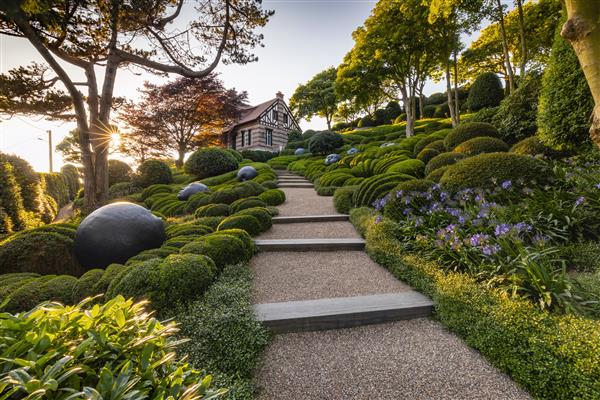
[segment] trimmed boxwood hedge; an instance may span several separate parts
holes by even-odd
[[[435,182],[439,182],[441,179],[446,170],[450,167],[450,165],[446,165],[441,167],[437,168],[426,176],[425,179],[430,180]]]
[[[189,156],[184,165],[184,169],[186,173],[201,179],[220,175],[237,169],[239,165],[238,159],[225,149],[217,148],[204,148],[196,151]]]
[[[410,159],[408,160],[402,161],[391,166],[387,171],[388,173],[403,174],[410,175],[416,178],[422,176],[425,168],[425,164],[423,161],[415,159]]]
[[[448,167],[440,181],[443,186],[451,190],[459,190],[465,188],[494,188],[496,184],[507,180],[516,181],[520,179],[524,181],[534,181],[541,185],[550,182],[553,173],[546,163],[538,159],[528,156],[511,153],[487,153],[482,154],[462,160]]]
[[[231,213],[236,213],[244,209],[256,207],[265,207],[268,205],[258,197],[247,197],[249,198],[240,199],[231,204]]]
[[[253,236],[257,235],[261,232],[261,228],[260,223],[256,217],[249,215],[234,215],[224,219],[219,225],[217,229],[219,231],[231,229],[240,229],[244,230]]]
[[[168,225],[165,229],[166,234],[169,239],[177,236],[198,235],[203,235],[211,233],[215,230],[211,226],[201,224],[198,220],[194,222],[179,224]]]
[[[222,270],[226,265],[230,265],[249,260],[243,242],[238,238],[232,235],[222,234],[217,235],[213,234],[198,239],[183,246],[180,250],[180,254],[195,254],[207,256],[213,260],[218,270]]]
[[[207,226],[214,230],[216,230],[221,221],[225,219],[227,217],[203,217],[201,218],[197,218],[195,221],[196,224],[203,225]]]
[[[363,206],[371,206],[375,200],[379,199],[384,196],[399,183],[403,181],[414,179],[414,177],[406,174],[401,174],[387,173],[389,174],[378,175],[365,179],[358,187],[358,188],[354,194],[352,200],[354,205],[358,207]]]
[[[440,151],[437,150],[433,148],[425,148],[417,155],[416,159],[423,162],[425,164],[427,164],[431,159],[440,154]]]
[[[470,139],[460,144],[454,148],[453,152],[465,154],[470,156],[485,153],[502,152],[506,152],[509,150],[509,146],[503,141],[499,139],[491,137],[475,137],[477,138]]]
[[[343,137],[339,134],[334,132],[328,131],[325,131],[314,134],[309,140],[308,143],[308,148],[310,153],[315,154],[326,154],[334,152],[339,147],[343,146]]]
[[[451,165],[462,159],[467,157],[465,154],[452,152],[446,152],[438,155],[431,159],[427,164],[425,168],[425,174],[426,176],[430,174],[437,169],[444,166]]]
[[[239,199],[240,197],[238,193],[234,189],[230,188],[226,188],[215,192],[209,197],[208,202],[211,203],[215,203],[230,204]]]
[[[333,198],[334,207],[338,212],[343,214],[347,214],[354,205],[353,200],[354,193],[358,190],[359,186],[357,184],[352,186],[348,186],[337,188],[334,193]]]
[[[137,174],[134,179],[134,183],[138,186],[144,188],[157,184],[167,184],[172,183],[173,179],[171,170],[165,162],[158,160],[147,160],[140,165],[137,170]]]
[[[279,189],[270,189],[258,195],[258,198],[264,202],[268,205],[272,206],[276,206],[284,203],[286,199],[285,194],[286,193]]]
[[[266,231],[270,229],[272,225],[272,217],[268,209],[263,207],[251,207],[237,212],[235,215],[250,215],[255,217],[260,223],[261,231]]]
[[[413,155],[417,155],[429,144],[435,142],[439,140],[439,138],[432,136],[428,136],[419,140],[415,145],[413,149]]]
[[[477,137],[498,137],[499,135],[497,129],[492,125],[488,123],[474,122],[467,122],[461,124],[449,133],[444,140],[445,147],[449,151],[453,150],[458,145],[470,139]]]
[[[242,241],[247,255],[248,261],[253,255],[256,251],[255,243],[250,234],[246,231],[242,229],[236,228],[232,228],[230,229],[223,229],[218,231],[213,234],[216,235],[231,235],[236,237]]]
[[[220,216],[228,216],[230,213],[230,206],[227,204],[209,204],[198,208],[194,213],[195,218],[209,217]]]
[[[511,153],[534,156],[541,155],[552,157],[557,157],[561,154],[559,152],[545,145],[536,137],[532,136],[522,140],[513,145],[510,150]]]

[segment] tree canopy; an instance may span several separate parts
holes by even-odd
[[[305,118],[308,122],[314,116],[319,116],[325,118],[329,129],[331,128],[331,122],[337,109],[338,101],[336,94],[336,84],[337,70],[334,66],[319,73],[306,83],[299,85],[290,99],[290,107],[298,118]]]

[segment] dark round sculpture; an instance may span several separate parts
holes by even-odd
[[[397,143],[391,142],[386,142],[388,143],[384,143],[380,145],[381,148],[393,146],[397,145]]]
[[[305,149],[303,148],[297,148],[294,153],[296,155],[301,155],[305,153]]]
[[[328,165],[332,164],[339,161],[342,158],[337,154],[333,153],[333,154],[328,155],[325,160],[325,164]]]
[[[245,166],[240,169],[237,174],[237,179],[240,181],[245,181],[253,179],[257,176],[258,176],[258,172],[257,171],[254,167],[250,166]]]
[[[185,187],[178,193],[177,198],[180,200],[186,200],[191,196],[197,193],[209,191],[209,187],[201,183],[195,182],[189,184]]]
[[[359,150],[358,149],[353,147],[354,148],[348,149],[346,153],[349,155],[353,155],[359,153]]]
[[[164,224],[162,220],[151,213],[148,209],[132,203],[118,202],[101,207],[90,214],[84,219],[77,229],[74,244],[75,253],[80,263],[86,268],[103,268],[113,263],[124,263],[131,257],[144,250],[160,247],[166,239]]]

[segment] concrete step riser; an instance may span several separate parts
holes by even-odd
[[[427,297],[415,292],[397,294],[362,296],[350,298],[340,298],[261,304],[255,306],[255,314],[258,320],[273,332],[280,333],[349,328],[363,325],[376,324],[430,316],[433,311],[433,304]]]
[[[303,216],[292,216],[274,217],[272,220],[273,224],[305,223],[313,222],[317,223],[328,222],[347,221],[349,220],[349,216],[345,214],[340,214],[338,215],[325,215]]]
[[[313,188],[313,185],[310,183],[279,183],[278,186],[280,188]]]
[[[334,251],[359,250],[364,250],[365,246],[364,240],[360,239],[280,239],[276,240],[254,240],[259,251],[268,251],[272,252],[277,251]]]

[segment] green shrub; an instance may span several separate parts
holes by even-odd
[[[513,153],[533,156],[542,155],[550,157],[558,157],[561,153],[541,143],[537,137],[533,136],[522,140],[515,144],[511,147],[510,152]]]
[[[430,174],[437,169],[444,166],[451,165],[462,159],[467,157],[465,154],[453,152],[445,152],[447,153],[442,153],[432,158],[427,164],[425,168],[425,176]]]
[[[449,189],[456,190],[466,188],[493,188],[497,184],[507,180],[514,181],[522,180],[526,182],[534,181],[541,185],[550,182],[552,176],[552,172],[545,162],[531,157],[512,153],[487,153],[464,159],[448,167],[440,181],[442,185]]]
[[[361,207],[352,209],[349,216],[349,220],[362,237],[365,237],[370,220],[376,218],[377,213],[373,208],[367,207]]]
[[[194,214],[195,218],[209,217],[222,216],[228,216],[230,213],[230,206],[226,204],[208,204],[197,209]]]
[[[0,314],[0,336],[13,345],[3,347],[0,369],[12,377],[0,387],[0,396],[7,398],[23,398],[58,399],[75,394],[79,397],[112,398],[118,393],[119,398],[162,398],[168,395],[174,398],[194,397],[200,399],[214,398],[215,392],[210,389],[210,378],[205,380],[204,375],[178,359],[174,353],[177,343],[174,336],[177,331],[175,322],[163,324],[148,314],[143,303],[136,304],[120,297],[106,303],[90,307],[89,302],[67,307],[57,304],[51,304],[38,307],[35,312],[14,315]],[[22,360],[29,360],[25,367]]]
[[[218,226],[225,218],[226,217],[204,217],[196,219],[196,224],[203,225],[207,226],[214,230],[216,230]]]
[[[41,213],[44,206],[44,194],[40,177],[33,169],[29,162],[15,155],[0,153],[0,163],[8,162],[12,168],[12,172],[18,186],[24,210],[38,214]]]
[[[256,218],[250,215],[234,215],[224,219],[218,226],[218,231],[233,229],[240,229],[244,230],[253,236],[257,235],[261,232],[260,223]]]
[[[264,207],[250,207],[252,208],[247,208],[237,212],[235,215],[250,215],[254,217],[259,221],[260,225],[261,231],[266,231],[270,229],[272,225],[272,217],[268,209]]]
[[[443,103],[436,106],[434,114],[434,118],[448,118],[450,115],[450,111],[447,101]]]
[[[266,162],[271,159],[277,156],[277,153],[267,151],[255,150],[243,150],[242,149],[241,154],[244,158],[249,159],[256,162]]]
[[[221,175],[237,169],[239,165],[239,161],[230,153],[224,149],[218,148],[203,148],[192,153],[185,163],[184,167],[185,172],[200,179]]]
[[[360,128],[368,127],[372,127],[376,125],[375,120],[374,122],[373,118],[368,115],[364,115],[359,121],[357,126]]]
[[[198,239],[183,246],[180,250],[180,254],[194,254],[206,256],[213,260],[217,269],[222,271],[225,266],[234,264],[248,260],[247,256],[248,254],[244,247],[243,242],[238,238],[232,235],[221,234],[217,235],[213,234]]]
[[[69,195],[69,191],[68,180],[63,174],[59,173],[40,173],[41,182],[43,191],[50,195],[57,203],[59,208],[62,207],[68,203],[70,199]]]
[[[241,240],[244,245],[244,248],[246,252],[246,257],[249,261],[256,251],[255,243],[250,234],[245,230],[237,228],[233,228],[231,229],[223,229],[218,231],[213,234],[216,235],[231,235]]]
[[[434,182],[440,182],[441,179],[446,170],[450,167],[450,165],[446,165],[435,169],[435,170],[430,173],[426,175],[425,180],[430,180]],[[455,154],[460,154],[458,153],[457,153]]]
[[[437,150],[432,148],[425,148],[417,155],[416,159],[422,162],[423,164],[424,165],[428,163],[431,159],[440,154],[440,151]]]
[[[212,194],[209,198],[209,203],[214,203],[231,204],[239,199],[239,194],[235,190],[231,188],[219,190]]]
[[[198,219],[194,222],[170,225],[165,230],[165,231],[168,238],[172,238],[178,236],[198,235],[199,236],[208,234],[213,232],[214,229],[209,226],[200,224]]]
[[[109,186],[119,183],[131,181],[133,171],[130,166],[126,163],[122,161],[118,160],[108,160],[108,172]]]
[[[461,124],[446,136],[444,144],[445,144],[447,150],[450,151],[460,144],[470,139],[478,137],[498,137],[498,131],[492,124],[473,122],[467,122]]]
[[[164,246],[159,248],[151,249],[143,251],[132,257],[127,260],[126,265],[131,265],[135,263],[143,262],[148,260],[165,258],[171,254],[178,253],[180,248],[174,247]],[[202,233],[207,234],[208,232]]]
[[[439,138],[431,136],[427,136],[419,140],[415,145],[413,149],[413,153],[415,156],[419,154],[427,145],[431,143],[435,142],[440,139]]]
[[[0,206],[2,210],[0,214],[0,234],[8,234],[26,228],[26,217],[23,205],[23,200],[20,193],[20,189],[15,178],[12,165],[8,163],[0,163]]]
[[[173,188],[169,185],[165,184],[154,184],[149,186],[142,191],[141,196],[142,200],[145,200],[157,194],[163,193],[164,194],[170,194],[173,192]]]
[[[375,176],[366,179],[359,185],[352,199],[353,203],[356,207],[367,206],[371,206],[375,200],[382,198],[384,196],[399,183],[407,180],[414,179],[414,177],[405,174],[387,173]]]
[[[580,272],[595,272],[600,271],[600,244],[596,242],[585,242],[583,243],[577,243],[569,244],[561,249],[560,256],[566,260],[568,266],[573,269]]]
[[[111,264],[105,268],[102,277],[97,281],[93,287],[93,291],[96,293],[106,293],[112,281],[125,270],[129,268],[121,264]]]
[[[498,112],[499,106],[497,107],[484,108],[480,110],[473,114],[469,121],[472,122],[481,122],[493,124],[494,120],[497,112]],[[537,104],[537,99],[536,102]]]
[[[243,156],[240,152],[236,151],[237,150],[226,148],[228,149],[224,149],[228,152],[235,157],[238,162],[242,162],[243,159],[248,157]]]
[[[353,199],[354,193],[358,190],[359,186],[355,185],[353,186],[348,186],[337,188],[334,193],[333,197],[333,201],[335,209],[340,213],[345,214],[349,213],[350,209],[354,206]]]
[[[73,250],[73,239],[58,233],[50,232],[36,232],[32,232],[16,235],[0,243],[0,273],[19,272],[35,272],[43,275],[48,274],[65,274],[79,276],[85,272],[75,257]]]
[[[504,92],[501,82],[497,75],[492,72],[487,72],[481,74],[476,78],[469,91],[468,103],[471,111],[476,111],[488,107],[495,107],[499,105],[503,98]]]
[[[194,213],[197,209],[203,206],[207,205],[211,202],[212,194],[203,192],[201,193],[196,193],[189,197],[185,204],[184,211],[188,214]]]
[[[475,137],[477,138],[470,139],[460,144],[454,148],[453,152],[460,153],[470,156],[485,153],[502,152],[506,152],[509,150],[509,146],[503,141],[499,139],[491,137]]]
[[[78,171],[77,167],[71,164],[66,164],[61,167],[61,173],[66,177],[69,190],[69,198],[74,199],[76,194],[81,187],[79,169]]]
[[[109,198],[114,199],[116,198],[128,196],[134,193],[138,190],[131,182],[120,182],[110,186],[109,191]]]
[[[75,290],[79,279],[72,276],[66,275],[57,276],[53,275],[47,275],[42,277],[34,279],[27,283],[22,285],[12,292],[8,297],[8,301],[4,307],[4,311],[14,313],[23,311],[27,311],[33,308],[39,303],[45,301],[57,301],[66,304],[72,304],[78,299],[75,299]]]
[[[279,205],[285,202],[286,199],[285,194],[282,190],[278,189],[270,189],[258,195],[258,198],[264,202],[268,205],[275,206]]]
[[[433,118],[435,113],[436,109],[437,106],[433,104],[428,104],[423,107],[423,117],[426,118]]]
[[[269,180],[261,183],[262,186],[267,189],[276,189],[278,185],[276,180]]]
[[[391,193],[396,192],[401,190],[405,192],[424,192],[428,191],[431,187],[435,185],[435,182],[425,179],[413,179],[415,180],[410,180],[399,183],[393,190]]]
[[[92,297],[100,292],[96,292],[95,288],[97,284],[102,278],[106,270],[100,269],[92,269],[83,274],[78,280],[73,290],[73,298],[75,303],[87,297]]]
[[[414,177],[418,177],[422,176],[426,164],[422,161],[414,159],[410,159],[408,160],[402,161],[391,166],[387,171],[388,173],[403,174],[410,175]]]
[[[501,139],[508,143],[515,143],[527,137],[535,135],[537,131],[538,100],[540,95],[541,85],[541,74],[531,71],[525,78],[520,80],[518,87],[500,103],[492,122],[498,129]]]
[[[157,184],[167,184],[171,183],[173,179],[171,170],[165,162],[158,160],[147,160],[140,165],[137,170],[137,174],[133,182],[138,186],[144,188]]]
[[[335,150],[343,145],[343,137],[339,134],[334,132],[328,131],[324,131],[316,134],[310,138],[308,145],[309,152],[313,154],[328,154],[334,152]]]
[[[320,196],[333,196],[333,195],[335,191],[339,186],[318,186],[316,189],[317,194]]]
[[[233,189],[239,196],[239,198],[249,197],[253,196],[257,196],[264,192],[265,192],[265,188],[259,183],[254,181],[248,181],[237,184]]]
[[[244,209],[255,207],[266,207],[266,203],[258,197],[247,197],[249,198],[240,199],[236,201],[231,204],[231,212],[236,213]]]
[[[589,138],[590,116],[595,105],[587,82],[572,45],[560,35],[562,23],[558,26],[548,64],[543,76],[539,102],[537,125],[539,129],[537,135],[541,142],[557,150],[571,150],[576,149],[590,142]]]

